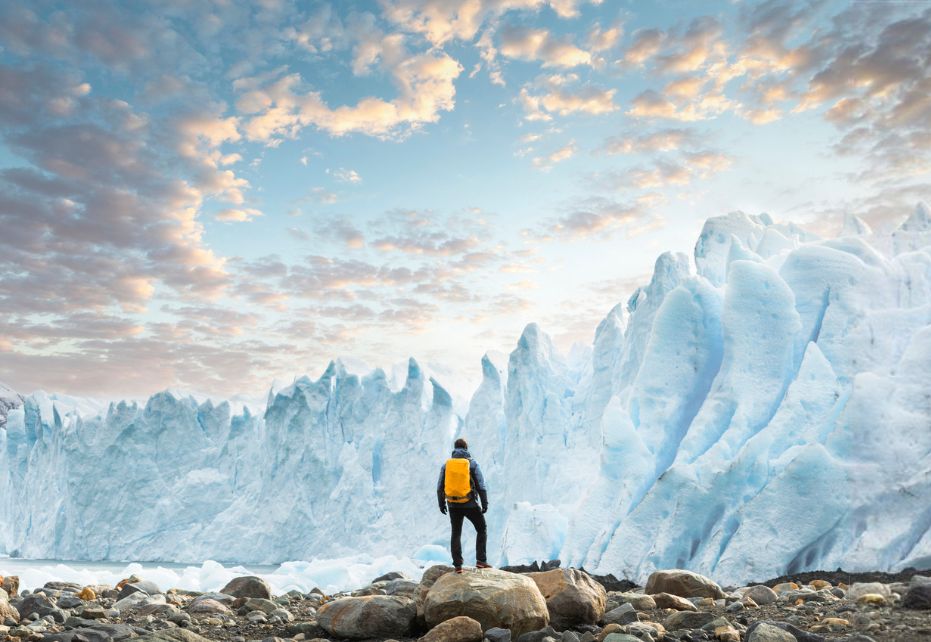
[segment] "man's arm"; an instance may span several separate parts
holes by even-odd
[[[488,508],[488,502],[487,489],[485,481],[479,465],[476,461],[473,460],[474,467],[473,470],[473,474],[477,491],[482,505],[482,513],[487,512]]]
[[[446,465],[443,463],[440,473],[437,485],[437,497],[440,511],[445,515],[447,511],[445,492],[445,471]]]

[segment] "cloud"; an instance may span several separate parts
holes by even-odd
[[[521,25],[508,25],[501,29],[499,50],[502,55],[511,58],[532,61],[541,61],[544,67],[555,67],[568,68],[584,65],[591,65],[592,57],[590,53],[579,48],[571,43],[568,39],[554,37],[547,29],[533,28]]]
[[[571,141],[564,146],[545,156],[534,157],[532,161],[534,167],[547,171],[557,164],[571,158],[575,155],[577,148],[575,141]]]
[[[671,38],[666,41],[671,46],[656,57],[657,66],[663,73],[677,73],[692,72],[701,68],[713,57],[720,57],[726,55],[726,49],[722,39],[723,30],[719,22],[715,17],[704,16],[692,20],[687,30],[680,36]]]
[[[525,111],[525,119],[532,121],[547,121],[552,119],[553,115],[565,116],[577,113],[596,115],[610,113],[619,109],[614,102],[615,89],[603,89],[590,84],[576,84],[577,76],[550,76],[534,84],[543,86],[541,92],[533,84],[523,87],[519,95],[519,99]]]
[[[710,119],[738,106],[722,93],[712,91],[704,94],[691,101],[676,102],[653,90],[646,90],[633,99],[627,114],[633,117],[644,118],[660,118],[685,122],[692,122]]]
[[[731,167],[733,160],[729,155],[710,150],[684,151],[676,156],[659,158],[650,164],[620,171],[609,171],[594,175],[592,179],[593,185],[601,189],[615,190],[628,189],[648,190],[689,185],[697,179],[707,180]]]
[[[639,30],[635,32],[633,41],[624,54],[623,61],[628,66],[638,67],[644,64],[659,52],[665,40],[665,33],[659,29],[652,28]]]
[[[615,24],[606,28],[602,28],[601,25],[595,24],[587,34],[586,41],[589,50],[593,52],[603,52],[615,48],[619,43],[623,35],[623,27],[619,24]]]
[[[316,234],[322,238],[330,240],[337,240],[343,243],[350,249],[362,249],[365,245],[365,238],[362,232],[349,221],[341,218],[334,218],[329,220],[321,220],[316,227]]]
[[[348,183],[357,184],[362,182],[362,178],[355,170],[343,168],[339,168],[335,170],[327,169],[326,173],[332,176],[339,181]]]
[[[696,144],[698,137],[694,130],[684,129],[667,128],[658,130],[653,132],[611,137],[606,140],[599,150],[610,155],[676,151],[684,147],[691,147]]]
[[[398,96],[390,101],[372,96],[363,98],[353,105],[330,107],[318,91],[301,91],[302,79],[298,73],[289,73],[268,82],[256,77],[239,79],[234,85],[241,93],[237,103],[238,109],[248,115],[243,128],[249,140],[265,142],[295,137],[303,127],[313,126],[334,136],[341,136],[356,132],[380,138],[403,137],[427,124],[438,121],[441,112],[453,110],[455,102],[455,80],[462,71],[461,65],[443,51],[431,51],[406,56],[388,70],[398,91]]]
[[[336,203],[338,200],[337,194],[322,187],[317,187],[311,188],[311,195],[316,202],[327,205]]]
[[[511,11],[536,11],[548,5],[561,18],[572,18],[578,15],[579,7],[586,0],[472,0],[464,3],[450,2],[446,0],[385,0],[382,4],[384,17],[407,31],[422,34],[432,45],[442,45],[453,39],[472,41],[483,25]],[[598,0],[591,4],[601,4]]]
[[[661,225],[662,221],[637,202],[623,203],[608,198],[598,197],[589,197],[568,206],[567,212],[554,219],[539,229],[525,231],[525,235],[542,240],[553,240],[606,239],[624,230],[628,236],[633,236]]]
[[[218,212],[215,216],[216,220],[227,223],[238,222],[247,222],[252,220],[257,217],[262,216],[262,212],[256,209],[248,208],[226,208]]]

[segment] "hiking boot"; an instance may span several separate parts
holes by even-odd
[[[464,573],[463,572],[463,570],[461,566],[456,566],[455,569],[455,573],[460,574]]]
[[[481,569],[486,569],[493,568],[493,567],[485,562],[476,562],[476,568]]]

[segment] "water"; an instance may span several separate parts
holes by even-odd
[[[286,562],[279,565],[224,565],[209,559],[199,566],[168,563],[130,562],[93,562],[66,560],[30,560],[0,556],[0,576],[15,575],[20,576],[20,589],[35,589],[50,581],[67,581],[84,585],[103,584],[114,585],[133,574],[141,578],[155,582],[162,590],[175,588],[198,591],[217,591],[236,576],[256,575],[268,582],[274,594],[279,595],[291,590],[306,592],[318,587],[326,593],[351,590],[365,586],[378,576],[391,571],[400,571],[412,579],[419,580],[427,561],[389,556],[374,558],[362,554],[344,558]]]

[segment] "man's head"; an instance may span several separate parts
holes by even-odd
[[[468,449],[468,444],[466,440],[461,438],[460,438],[455,441],[454,446],[457,449]]]

